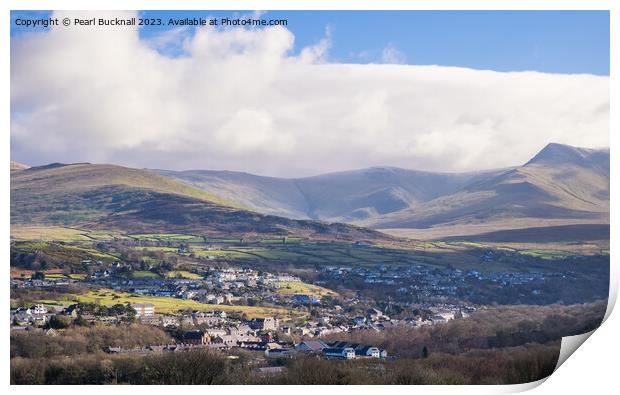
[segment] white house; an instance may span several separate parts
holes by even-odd
[[[155,315],[155,308],[153,304],[147,303],[143,303],[145,304],[139,303],[141,304],[133,304],[131,305],[134,310],[136,310],[137,316],[138,318],[147,317],[151,317]]]
[[[328,358],[350,359],[354,359],[356,356],[355,349],[348,347],[344,348],[329,348],[323,349],[323,354]]]
[[[31,314],[39,315],[46,314],[48,313],[48,309],[44,306],[41,304],[37,304],[30,308]]]

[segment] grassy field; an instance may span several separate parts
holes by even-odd
[[[178,248],[172,247],[152,246],[148,246],[146,247],[137,247],[136,250],[143,251],[158,251],[172,253],[176,253],[178,250]]]
[[[128,236],[136,240],[154,241],[163,242],[173,242],[196,243],[204,243],[204,238],[199,236],[192,235],[178,234],[132,234]]]
[[[10,274],[11,278],[30,278],[36,271],[31,270],[14,267],[10,267]],[[49,269],[43,271],[46,276],[62,274],[64,269]]]
[[[134,271],[131,275],[135,278],[157,278],[161,277],[157,274],[149,271]]]
[[[136,252],[162,252],[169,256],[174,255],[188,259],[186,263],[192,264],[190,256],[235,264],[252,264],[268,270],[282,266],[290,267],[347,266],[359,267],[427,265],[442,268],[448,265],[464,270],[504,271],[527,270],[532,268],[522,266],[515,254],[547,260],[563,259],[575,253],[601,252],[596,245],[558,243],[543,245],[528,243],[517,244],[467,240],[421,241],[400,241],[377,245],[359,245],[343,242],[318,241],[300,238],[287,238],[284,244],[281,239],[272,237],[263,239],[246,240],[241,244],[239,239],[211,238],[196,235],[172,233],[145,233],[128,235],[133,239],[160,243],[154,246],[133,246]],[[70,228],[49,228],[31,227],[32,232],[38,229],[55,232],[58,237],[87,237],[88,241],[81,239],[66,244],[36,239],[25,242],[19,241],[13,243],[11,251],[42,252],[54,261],[72,263],[75,270],[82,260],[102,261],[106,263],[118,260],[117,256],[93,249],[94,241],[97,237],[105,238],[115,233],[106,231],[84,232]],[[513,258],[482,262],[482,255],[487,248],[513,255]],[[156,266],[162,259],[143,255],[140,259],[145,263]],[[178,253],[180,243],[189,244],[190,252]],[[155,277],[153,273],[136,272],[137,277]],[[535,263],[537,269],[545,270],[546,262]],[[208,248],[204,241],[218,243],[214,248]]]
[[[23,241],[33,240],[48,241],[57,241],[74,242],[100,240],[110,240],[116,237],[122,237],[121,233],[117,232],[109,231],[87,230],[67,227],[53,226],[34,226],[18,224],[11,224],[11,239]]]
[[[201,275],[187,271],[179,270],[175,271],[170,271],[166,273],[166,277],[171,278],[177,278],[179,277],[187,279],[202,279],[203,277]]]
[[[303,294],[322,297],[325,296],[338,296],[337,293],[329,289],[312,284],[305,283],[297,281],[291,281],[287,282],[279,282],[280,287],[278,292],[283,295]]]
[[[45,277],[46,279],[55,280],[65,279],[68,277],[64,274],[60,273],[49,273],[51,274],[46,274]]]
[[[272,316],[276,316],[285,319],[298,317],[304,315],[296,311],[275,307],[216,305],[201,303],[193,300],[189,300],[166,297],[144,296],[102,289],[100,290],[92,290],[84,294],[68,294],[66,298],[55,300],[39,300],[38,303],[49,304],[65,304],[73,302],[97,303],[110,306],[115,304],[138,303],[150,303],[154,305],[156,313],[174,314],[182,310],[190,309],[201,311],[220,310],[230,313],[234,312],[242,314],[246,314],[249,318]]]

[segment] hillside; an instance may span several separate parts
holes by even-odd
[[[252,212],[234,203],[151,171],[134,169],[111,165],[75,164],[53,164],[11,173],[11,224],[79,226],[94,229],[107,229],[135,233],[179,232],[186,233],[242,236],[255,234],[292,235],[358,240],[388,237],[377,232],[343,224],[329,224],[313,221],[299,221]]]
[[[259,176],[237,172],[200,170],[176,172],[172,171],[158,171],[161,173],[223,198],[231,200],[260,212],[298,218],[308,218],[349,223],[381,229],[388,229],[395,234],[409,235],[395,230],[402,229],[445,229],[440,233],[449,235],[472,234],[500,229],[554,226],[569,224],[609,223],[609,150],[593,150],[551,143],[524,165],[506,169],[468,173],[435,173],[384,167],[333,173],[311,177],[292,179]]]
[[[231,200],[260,212],[302,219],[313,219],[344,222],[352,222],[369,219],[413,206],[456,191],[468,183],[478,179],[490,173],[437,173],[417,171],[388,167],[379,167],[360,170],[333,173],[309,177],[292,179],[258,176],[246,173],[225,171],[196,170],[179,172],[159,170],[159,173],[179,180],[218,196]]]
[[[28,169],[30,166],[18,162],[12,161],[10,163],[10,170],[11,172],[16,171]]]
[[[555,144],[549,144],[525,165],[470,183],[457,192],[443,196],[413,207],[373,219],[363,223],[378,228],[425,228],[437,226],[452,226],[528,219],[537,220],[560,220],[566,223],[609,223],[609,150],[590,150]]]

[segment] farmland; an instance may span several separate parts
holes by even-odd
[[[322,241],[299,238],[217,238],[188,234],[123,234],[111,231],[87,231],[79,229],[52,227],[25,227],[20,226],[12,228],[13,236],[12,251],[23,255],[35,253],[46,255],[48,263],[62,262],[64,267],[71,265],[73,271],[81,271],[80,263],[84,261],[99,261],[114,262],[120,259],[119,252],[97,249],[101,243],[123,243],[142,255],[142,261],[155,266],[163,256],[175,256],[184,259],[247,264],[263,268],[292,267],[302,268],[338,265],[361,267],[373,267],[379,265],[404,266],[417,265],[429,265],[440,268],[450,265],[465,270],[503,271],[508,270],[548,270],[548,265],[543,262],[567,258],[580,253],[574,245],[568,246],[557,244],[547,247],[534,244],[515,245],[510,243],[461,241],[400,241],[376,244],[355,244],[348,242]],[[480,261],[486,250],[492,250],[511,259],[496,259],[492,264]],[[31,237],[35,235],[41,236],[31,241],[20,241],[21,238]],[[606,252],[599,249],[586,249],[585,253]],[[148,253],[164,254],[156,256]]]
[[[150,303],[154,305],[157,312],[164,314],[175,314],[182,310],[188,310],[207,311],[215,309],[231,313],[246,314],[249,318],[269,316],[276,316],[284,318],[293,318],[301,314],[283,308],[273,307],[242,306],[222,305],[215,306],[210,304],[201,303],[193,300],[186,300],[174,298],[137,295],[123,292],[118,292],[106,289],[99,289],[97,290],[91,290],[83,294],[66,294],[62,299],[52,300],[39,300],[38,303],[53,304],[68,304],[77,302],[84,303],[95,303],[110,306],[115,304],[138,303]]]
[[[280,282],[279,285],[280,287],[278,292],[283,295],[303,294],[322,297],[325,296],[337,296],[337,293],[329,289],[322,287],[316,285],[299,282],[285,281],[287,282]]]

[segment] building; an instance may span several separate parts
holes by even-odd
[[[153,304],[147,303],[143,303],[145,304],[132,304],[132,308],[136,311],[137,315],[138,318],[149,317],[151,317],[155,315],[155,308]]]
[[[63,314],[69,316],[73,318],[76,318],[78,315],[78,306],[77,304],[73,304],[69,306],[63,311]]]
[[[272,317],[267,317],[265,318],[255,318],[250,321],[250,327],[255,330],[276,330],[279,325],[279,319]]]
[[[296,349],[300,351],[309,352],[320,352],[329,347],[326,343],[320,340],[305,340],[296,345]]]
[[[329,344],[328,348],[341,349],[350,348],[354,350],[356,357],[377,358],[387,358],[387,351],[371,345],[367,345],[342,341],[337,341]]]
[[[383,313],[380,310],[373,308],[367,310],[367,316],[370,320],[375,321],[383,317]]]
[[[237,346],[241,338],[237,335],[217,335],[213,340],[214,343],[218,344],[222,344],[227,347],[232,347]]]
[[[291,357],[294,355],[295,351],[294,349],[288,348],[267,348],[265,351],[265,356],[268,358],[286,358]]]
[[[41,304],[36,304],[30,308],[32,314],[39,315],[47,314],[48,313],[48,309],[44,306]]]
[[[179,324],[179,320],[177,317],[171,316],[161,316],[159,320],[160,320],[160,325],[165,327],[174,326],[178,326]]]
[[[312,295],[300,294],[296,294],[292,297],[292,301],[294,302],[308,304],[316,304],[320,303],[320,298],[317,297]]]
[[[145,316],[140,316],[139,320],[140,320],[141,323],[146,324],[153,325],[155,326],[160,325],[160,321],[161,322],[159,318],[153,315],[147,315]],[[116,319],[116,317],[109,317],[112,318]]]
[[[363,346],[355,349],[355,352],[356,356],[363,357],[380,358],[381,356],[381,351],[377,347],[371,346]]]
[[[349,347],[344,348],[327,348],[323,349],[323,354],[328,358],[347,359],[353,359],[356,357],[356,353],[354,349]]]
[[[191,331],[183,333],[183,343],[185,344],[200,345],[204,345],[209,344],[211,340],[209,334],[204,331],[197,330],[195,331]]]
[[[194,312],[192,315],[193,320],[195,325],[200,325],[205,324],[203,325],[211,326],[216,325],[224,321],[221,317],[217,316],[211,312],[212,313],[200,312]]]

